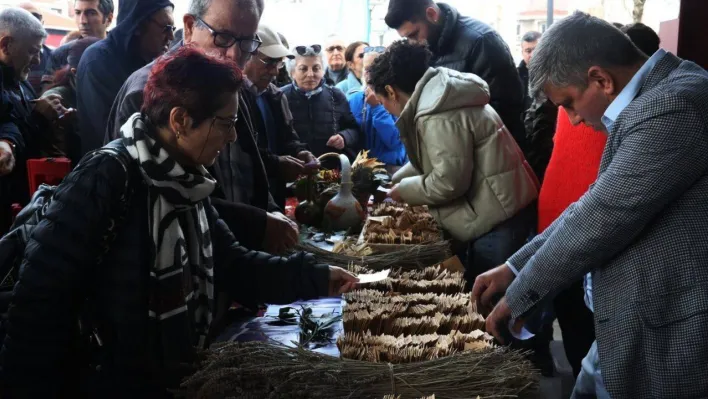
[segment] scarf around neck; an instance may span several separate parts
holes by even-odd
[[[296,91],[297,92],[303,94],[307,99],[311,99],[311,97],[321,93],[324,89],[325,81],[323,78],[317,88],[313,89],[314,90],[307,91],[299,87],[295,81],[294,80],[292,84]]]
[[[124,143],[131,157],[138,162],[141,174],[148,187],[148,199],[149,229],[152,240],[153,263],[150,271],[149,316],[163,364],[181,363],[192,354],[195,347],[204,348],[214,310],[213,259],[209,225],[203,202],[214,190],[216,183],[203,166],[189,169],[182,166],[169,155],[140,114],[136,113],[120,128]]]

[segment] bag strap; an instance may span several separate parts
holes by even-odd
[[[121,227],[126,217],[133,192],[133,187],[131,183],[132,177],[132,158],[121,139],[117,139],[112,141],[103,147],[90,152],[78,163],[80,164],[89,160],[96,156],[103,154],[107,155],[118,161],[125,172],[125,184],[120,199],[120,209],[112,215],[109,225],[103,236],[102,245],[102,250],[97,260],[97,264],[101,264],[105,255],[110,251],[111,247],[117,236],[118,229]]]

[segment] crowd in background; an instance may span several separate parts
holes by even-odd
[[[640,392],[679,398],[704,393],[705,346],[669,356],[675,371],[658,378],[655,370],[666,363],[654,352],[670,348],[672,320],[676,331],[705,332],[708,252],[699,228],[687,233],[682,225],[708,216],[701,202],[708,190],[707,74],[697,66],[660,50],[658,35],[642,23],[623,26],[575,12],[543,33],[529,32],[522,36],[523,61],[516,67],[507,44],[493,28],[440,2],[391,0],[385,23],[403,38],[387,48],[360,41],[347,44],[334,35],[318,43],[288,43],[275,27],[259,25],[264,0],[191,0],[188,14],[177,16],[170,0],[123,0],[115,29],[106,31],[114,17],[113,0],[74,0],[78,30],[53,51],[46,47],[41,11],[30,3],[0,11],[0,62],[3,86],[0,119],[0,234],[12,229],[13,205],[31,202],[26,162],[33,158],[68,157],[74,169],[59,187],[28,241],[4,326],[0,387],[11,397],[51,397],[72,394],[165,397],[191,369],[183,366],[223,328],[224,312],[233,301],[248,306],[339,294],[353,288],[357,279],[342,269],[317,264],[311,254],[299,253],[285,257],[299,241],[299,226],[283,214],[289,182],[320,169],[318,157],[332,151],[354,158],[362,149],[385,164],[394,184],[389,197],[402,203],[427,206],[464,264],[474,299],[489,313],[486,330],[513,347],[531,350],[528,356],[545,376],[555,373],[549,348],[554,318],[559,320],[566,354],[577,379],[574,397],[624,398]],[[667,295],[676,301],[671,307],[652,295]],[[176,32],[175,18],[182,18],[184,29]],[[656,278],[637,270],[647,266]],[[622,304],[612,296],[624,291]],[[652,251],[663,253],[648,261]]]

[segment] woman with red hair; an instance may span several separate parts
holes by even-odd
[[[217,332],[212,327],[219,311],[217,304],[230,302],[287,303],[297,300],[340,294],[352,288],[357,279],[342,269],[316,264],[311,254],[299,253],[285,259],[241,248],[208,199],[217,184],[204,167],[213,164],[224,145],[237,139],[235,126],[242,73],[232,61],[213,58],[194,48],[184,47],[171,56],[160,58],[153,68],[145,90],[142,111],[133,115],[121,129],[122,137],[101,152],[88,154],[58,188],[42,222],[38,225],[28,243],[21,275],[14,292],[0,364],[5,397],[136,397],[165,398],[192,370],[198,350],[206,348]],[[75,327],[79,325],[100,344],[91,349],[83,346]]]

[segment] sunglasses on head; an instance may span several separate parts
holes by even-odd
[[[364,52],[364,54],[375,52],[376,53],[383,53],[386,51],[386,47],[382,46],[377,46],[373,47],[365,47]]]
[[[321,50],[322,50],[322,46],[318,44],[313,44],[315,45],[307,46],[299,46],[295,47],[295,51],[300,55],[303,56],[308,53],[308,49],[312,49],[312,51],[316,54],[320,54]]]
[[[340,52],[344,51],[344,47],[340,45],[334,45],[327,48],[326,49],[327,52],[331,52],[335,51],[335,50]]]

